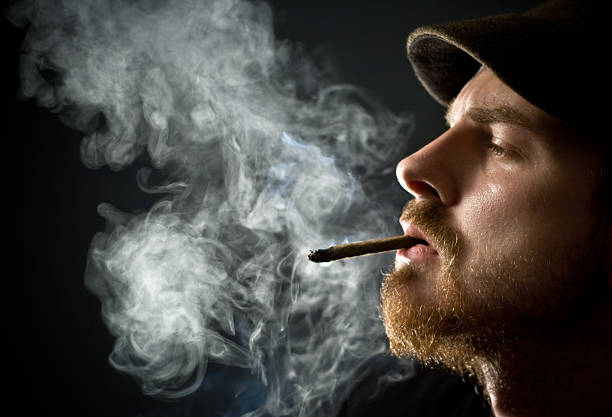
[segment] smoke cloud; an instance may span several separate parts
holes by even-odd
[[[109,359],[114,367],[135,377],[146,394],[166,398],[183,397],[202,387],[223,396],[229,385],[217,375],[207,375],[207,367],[241,369],[252,376],[261,395],[251,409],[233,408],[236,414],[285,416],[329,415],[372,358],[388,351],[379,313],[380,257],[369,257],[322,266],[307,262],[307,250],[338,243],[388,235],[396,225],[388,193],[396,156],[401,154],[413,126],[412,118],[395,116],[359,88],[335,83],[316,65],[298,53],[290,42],[275,39],[271,8],[266,3],[237,0],[104,0],[18,1],[7,13],[13,24],[28,27],[21,57],[21,93],[58,114],[67,125],[84,133],[80,154],[87,167],[122,169],[142,155],[150,160],[150,168],[141,170],[137,180],[144,191],[161,195],[159,201],[142,214],[125,213],[105,203],[98,208],[108,227],[92,239],[85,279],[87,287],[101,300],[103,320],[117,340]],[[411,372],[408,363],[383,380],[398,380]]]

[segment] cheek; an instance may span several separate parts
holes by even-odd
[[[464,242],[463,246],[467,256],[479,254],[485,247],[490,249],[493,243],[500,249],[516,239],[521,233],[519,224],[525,207],[525,200],[519,201],[516,188],[507,184],[503,185],[495,182],[488,182],[480,186],[478,192],[465,195],[456,211],[457,227]]]
[[[533,177],[515,175],[506,181],[490,181],[481,183],[476,192],[466,194],[456,209],[456,226],[463,240],[465,255],[469,258],[484,258],[488,260],[507,257],[522,258],[550,257],[551,254],[564,252],[586,238],[590,230],[587,202],[591,198],[586,195],[570,196],[568,186],[545,175],[540,175],[536,181]]]

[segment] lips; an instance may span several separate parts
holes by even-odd
[[[400,222],[405,235],[410,236],[417,238],[426,242],[428,246],[431,246],[430,242],[426,235],[419,230],[416,226],[410,223],[404,222]]]
[[[409,263],[416,262],[422,263],[437,257],[438,253],[433,246],[427,236],[411,223],[400,221],[405,235],[411,236],[422,240],[423,242],[408,248],[404,248],[397,251],[396,258],[398,258]]]

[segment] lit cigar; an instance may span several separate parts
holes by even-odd
[[[309,253],[308,257],[310,261],[318,263],[323,262],[328,262],[346,258],[355,257],[377,253],[411,247],[420,243],[427,244],[425,241],[411,236],[403,235],[385,238],[352,243],[329,247],[330,248],[313,250]]]

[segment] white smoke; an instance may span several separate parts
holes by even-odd
[[[153,168],[140,172],[139,183],[145,191],[162,194],[159,202],[142,215],[130,215],[103,203],[98,210],[108,221],[107,231],[93,237],[85,283],[101,300],[103,319],[117,340],[110,358],[112,365],[136,378],[146,394],[162,397],[183,397],[200,387],[209,362],[246,369],[258,378],[266,392],[252,415],[295,416],[328,415],[371,358],[386,352],[386,341],[378,313],[381,257],[369,257],[323,266],[307,262],[307,250],[347,240],[365,239],[394,233],[388,191],[395,156],[401,155],[412,127],[412,119],[393,115],[358,88],[330,83],[306,58],[298,56],[290,43],[275,40],[271,9],[266,3],[237,0],[56,0],[18,2],[10,9],[9,18],[17,25],[28,25],[21,63],[22,93],[59,114],[68,125],[85,133],[81,148],[82,161],[89,167],[123,168],[145,153]],[[405,375],[398,369],[391,380]]]

